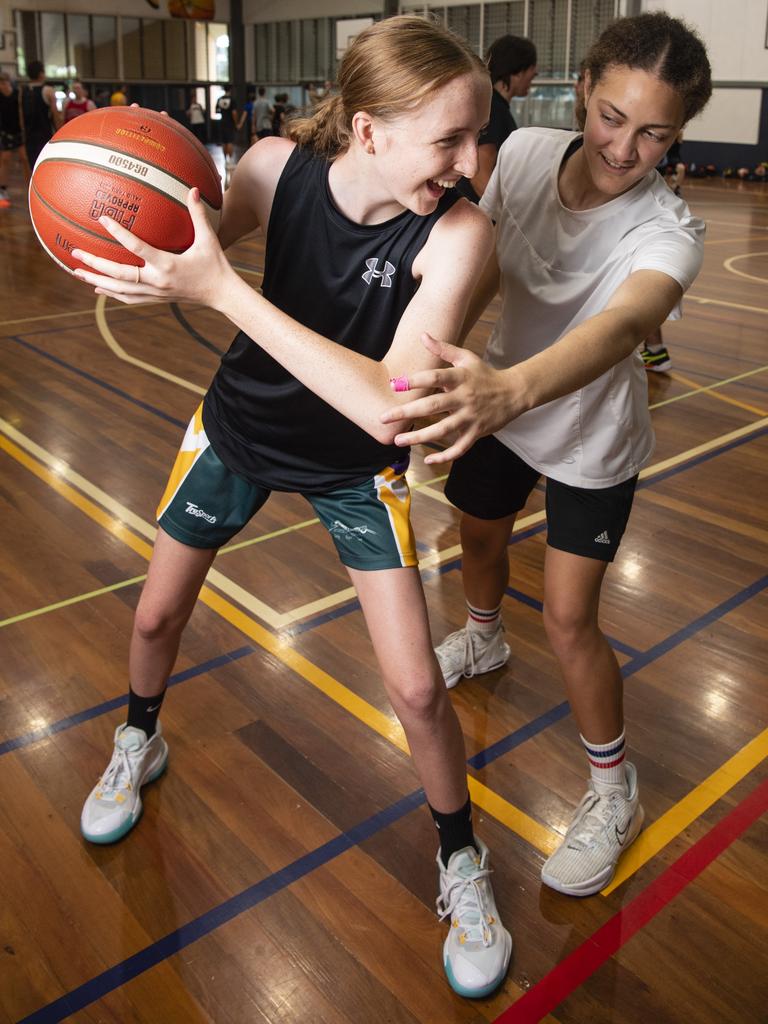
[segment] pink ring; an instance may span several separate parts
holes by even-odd
[[[400,377],[391,378],[390,383],[396,393],[405,392],[410,391],[410,385],[407,376],[398,376]]]

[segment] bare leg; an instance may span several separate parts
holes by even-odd
[[[176,659],[182,633],[190,617],[203,582],[216,554],[216,550],[195,548],[180,543],[159,528],[146,582],[136,611],[130,647],[129,666],[130,685],[134,693],[146,697],[156,696],[163,691]]]
[[[431,644],[425,600],[418,571],[412,567],[377,571],[348,570],[357,591],[389,698],[406,734],[414,762],[429,803],[436,810],[449,814],[463,807],[467,798],[466,756],[460,724],[448,696]]]
[[[663,344],[661,328],[659,327],[651,332],[646,339],[644,346],[652,350],[661,348]]]
[[[600,591],[607,563],[548,547],[546,551],[544,621],[549,640],[559,661],[569,700],[581,734],[596,744],[608,743],[620,735],[623,728],[623,684],[617,660],[598,624]]]
[[[484,520],[463,514],[460,527],[463,551],[462,568],[464,589],[467,601],[476,608],[495,609],[502,601],[509,577],[508,541],[514,525],[515,515],[496,520]]]

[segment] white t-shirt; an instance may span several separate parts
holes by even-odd
[[[501,271],[501,312],[484,357],[495,368],[509,367],[547,348],[574,327],[602,311],[616,290],[635,270],[652,269],[668,274],[687,291],[702,265],[705,225],[653,170],[625,194],[597,208],[575,212],[564,207],[558,192],[558,172],[567,147],[578,138],[572,131],[528,127],[513,133],[504,144],[480,205],[497,224],[497,255]],[[631,354],[584,388],[525,413],[494,435],[532,467],[559,481],[582,488],[606,488],[634,476],[651,454],[655,443],[648,410],[646,372],[638,352]],[[668,318],[679,319],[682,313],[678,304]]]
[[[272,124],[271,109],[271,104],[264,98],[260,97],[254,102],[252,118],[255,131],[271,130]]]

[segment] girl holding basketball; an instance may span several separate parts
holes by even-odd
[[[456,341],[476,279],[492,249],[492,228],[485,215],[452,191],[456,181],[477,171],[477,137],[488,117],[490,93],[487,71],[461,39],[422,18],[400,17],[381,21],[361,34],[345,54],[339,73],[339,92],[291,128],[291,137],[264,139],[242,158],[226,197],[218,242],[194,193],[189,200],[197,240],[181,257],[156,251],[111,221],[106,227],[145,263],[140,271],[78,252],[73,255],[94,270],[78,276],[125,302],[187,298],[219,309],[241,328],[189,427],[158,513],[160,526],[132,637],[128,721],[116,730],[114,757],[83,808],[82,831],[93,842],[112,842],[132,828],[140,811],[139,787],[163,771],[168,751],[156,718],[184,628],[216,551],[253,517],[274,490],[300,492],[311,502],[332,538],[357,590],[389,698],[403,725],[440,837],[439,865],[441,914],[454,924],[444,945],[444,967],[455,991],[484,997],[502,982],[510,959],[511,937],[498,918],[489,879],[488,849],[473,835],[462,734],[432,649],[409,515],[406,455],[392,444],[396,428],[383,426],[380,416],[391,401],[389,382],[411,366],[437,366],[437,359],[418,344],[427,326]],[[240,280],[221,250],[260,225],[266,236],[266,263],[261,296]]]
[[[472,304],[479,314],[500,285],[502,307],[483,361],[452,346],[424,338],[427,349],[454,368],[408,373],[411,387],[442,392],[394,408],[383,417],[386,423],[438,415],[439,423],[399,435],[396,443],[405,445],[449,438],[448,450],[427,456],[428,464],[455,460],[444,492],[462,512],[463,577],[468,611],[467,625],[446,639],[437,651],[447,686],[504,664],[510,655],[501,624],[501,604],[509,579],[508,543],[513,524],[540,476],[546,476],[548,537],[544,573],[544,625],[559,662],[590,767],[590,784],[561,845],[543,865],[542,881],[565,894],[588,895],[597,892],[613,877],[619,857],[638,834],[643,818],[634,766],[626,762],[621,673],[598,621],[601,585],[625,530],[639,471],[653,450],[645,374],[638,347],[666,318],[679,319],[681,296],[694,280],[702,262],[704,227],[654,170],[684,124],[704,107],[711,92],[710,66],[702,43],[684,24],[660,12],[616,21],[598,39],[586,57],[583,135],[548,129],[520,129],[507,140],[481,205],[497,224],[496,251]]]

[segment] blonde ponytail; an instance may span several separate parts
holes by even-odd
[[[348,149],[352,140],[352,119],[359,110],[381,119],[394,118],[415,107],[430,93],[464,74],[475,73],[487,82],[487,68],[465,41],[437,22],[421,16],[401,15],[376,22],[357,36],[345,53],[338,69],[339,94],[325,99],[310,116],[291,119],[285,133],[300,145],[309,147],[332,159]]]
[[[290,119],[286,127],[286,135],[299,145],[311,148],[316,152],[331,158],[346,150],[350,143],[350,130],[347,126],[343,102],[340,95],[332,95],[321,101],[311,115],[307,117],[298,116]]]

